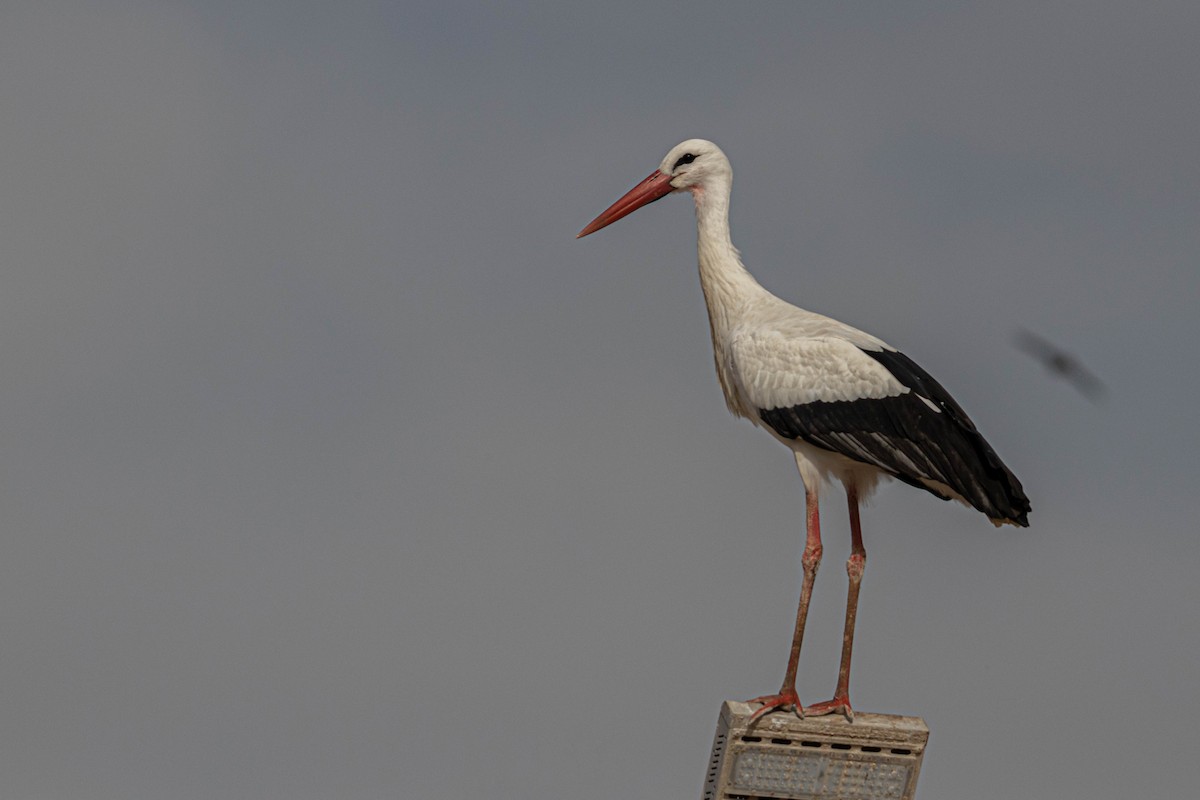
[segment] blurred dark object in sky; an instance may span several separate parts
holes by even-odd
[[[1105,384],[1092,372],[1085,367],[1076,357],[1055,345],[1044,338],[1025,329],[1017,331],[1015,343],[1018,348],[1040,361],[1051,373],[1068,381],[1085,396],[1094,402],[1102,401],[1107,391]]]

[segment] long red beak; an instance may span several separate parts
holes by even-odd
[[[628,192],[586,226],[576,237],[581,238],[594,232],[626,216],[636,210],[663,197],[673,191],[670,181],[670,176],[657,170]]]

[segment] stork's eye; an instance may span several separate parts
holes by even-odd
[[[674,165],[673,170],[678,168],[682,165],[692,163],[696,157],[693,153],[687,153],[679,158]]]

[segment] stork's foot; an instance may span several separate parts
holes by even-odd
[[[819,716],[833,714],[843,714],[849,722],[854,722],[854,713],[848,696],[835,696],[833,699],[804,708],[804,713],[815,716]]]
[[[746,701],[750,703],[759,703],[763,706],[753,713],[750,719],[752,723],[767,714],[777,710],[790,711],[803,718],[805,711],[794,689],[783,690],[778,694],[762,696]]]

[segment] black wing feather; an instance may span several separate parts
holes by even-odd
[[[822,448],[877,467],[907,483],[949,500],[945,493],[927,481],[945,484],[990,518],[1026,526],[1030,504],[1018,479],[994,452],[962,408],[936,380],[905,355],[896,351],[864,351],[912,391],[888,398],[845,401],[817,401],[785,408],[759,409],[761,419],[784,438],[800,439]],[[937,412],[921,398],[929,400],[941,410]]]

